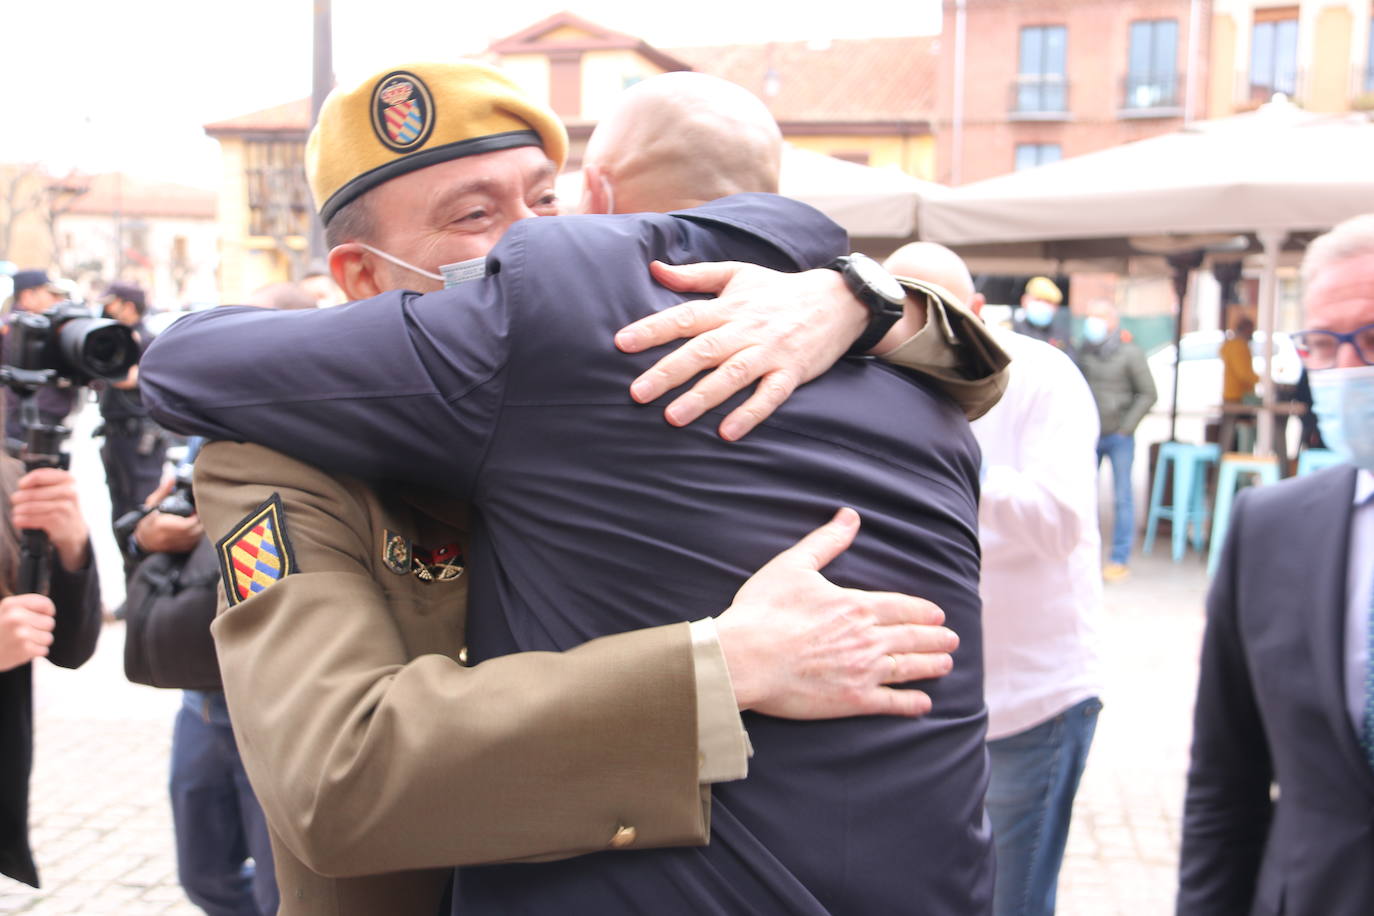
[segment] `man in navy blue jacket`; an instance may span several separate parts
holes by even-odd
[[[747,573],[844,504],[859,510],[865,530],[827,572],[840,585],[923,595],[941,607],[961,641],[953,673],[922,686],[934,704],[925,718],[869,717],[803,723],[746,713],[755,756],[748,780],[715,786],[709,847],[599,853],[566,862],[462,869],[455,890],[455,913],[886,913],[970,914],[988,911],[993,861],[981,803],[986,782],[976,526],[977,450],[960,408],[924,382],[872,360],[848,360],[799,391],[749,438],[728,445],[704,425],[675,430],[625,396],[628,383],[658,355],[616,356],[615,329],[684,300],[629,264],[736,259],[790,271],[825,265],[846,249],[844,232],[807,206],[764,195],[741,195],[712,203],[678,196],[674,214],[522,220],[486,258],[485,278],[423,297],[398,291],[326,313],[264,314],[222,309],[179,322],[152,349],[142,374],[155,415],[165,424],[222,438],[253,440],[337,471],[442,486],[477,506],[471,561],[470,661],[532,650],[564,651],[600,636],[674,621],[685,606],[723,606]],[[622,202],[635,200],[636,179],[609,175],[607,188]],[[723,417],[740,397],[712,411]]]

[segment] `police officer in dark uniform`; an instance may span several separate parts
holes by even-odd
[[[100,453],[105,467],[110,497],[112,521],[141,506],[143,502],[159,485],[164,457],[164,438],[160,429],[149,419],[138,388],[138,367],[134,366],[123,381],[104,383],[99,402],[105,442]],[[113,282],[100,299],[106,317],[132,328],[141,348],[147,346],[152,336],[142,321],[148,304],[143,287],[131,283]]]

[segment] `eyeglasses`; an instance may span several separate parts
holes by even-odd
[[[1307,368],[1313,370],[1329,369],[1336,366],[1341,345],[1345,343],[1351,344],[1366,365],[1374,364],[1374,324],[1370,324],[1349,333],[1342,333],[1324,330],[1309,330],[1297,332],[1291,335],[1299,356]]]

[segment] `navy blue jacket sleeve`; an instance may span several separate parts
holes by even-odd
[[[1244,567],[1242,553],[1250,493],[1242,492],[1236,502],[1218,570],[1209,592],[1194,721],[1193,742],[1185,797],[1177,910],[1179,916],[1250,912],[1273,808],[1270,796],[1273,768],[1257,704],[1250,669],[1241,640],[1236,589]]]
[[[322,467],[363,477],[413,481],[466,495],[474,481],[503,400],[512,311],[559,307],[559,303],[520,303],[519,270],[501,270],[503,260],[520,258],[532,226],[546,219],[518,222],[489,256],[487,278],[424,296],[399,291],[327,311],[269,312],[245,308],[212,310],[180,320],[150,345],[140,372],[141,389],[151,415],[166,427],[185,433],[262,444]],[[817,266],[844,244],[844,232],[808,206],[766,195],[741,195],[681,214],[594,218],[614,221],[611,237],[649,239],[635,248],[635,262],[589,263],[585,256],[560,258],[553,251],[538,270],[647,271],[647,260],[670,253],[685,259],[721,259],[763,248],[796,267]]]

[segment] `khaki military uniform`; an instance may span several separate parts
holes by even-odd
[[[239,750],[271,830],[283,914],[433,914],[453,865],[559,858],[601,850],[705,844],[709,834],[709,786],[700,784],[693,652],[687,623],[601,638],[565,653],[532,652],[498,658],[470,668],[462,664],[468,577],[426,567],[418,558],[448,544],[466,545],[466,506],[449,496],[399,487],[376,489],[251,444],[216,443],[206,447],[196,461],[196,501],[207,532],[224,554],[235,534],[265,511],[275,511],[284,574],[254,595],[222,605],[213,629]],[[973,417],[987,411],[1005,388],[1007,358],[975,317],[927,286],[903,280],[909,288],[929,294],[926,327],[887,358],[930,376]],[[221,558],[232,589],[232,559]]]
[[[702,844],[708,837],[708,791],[698,784],[694,674],[687,623],[599,639],[566,653],[531,652],[495,659],[470,669],[463,665],[467,578],[441,563],[421,572],[414,556],[464,539],[465,509],[449,498],[427,493],[375,490],[355,480],[329,475],[257,445],[218,443],[205,447],[195,464],[198,509],[212,540],[224,540],[277,496],[277,538],[286,572],[259,593],[224,607],[213,626],[228,702],[243,761],[271,828],[283,915],[435,913],[450,865],[564,857],[603,849]]]

